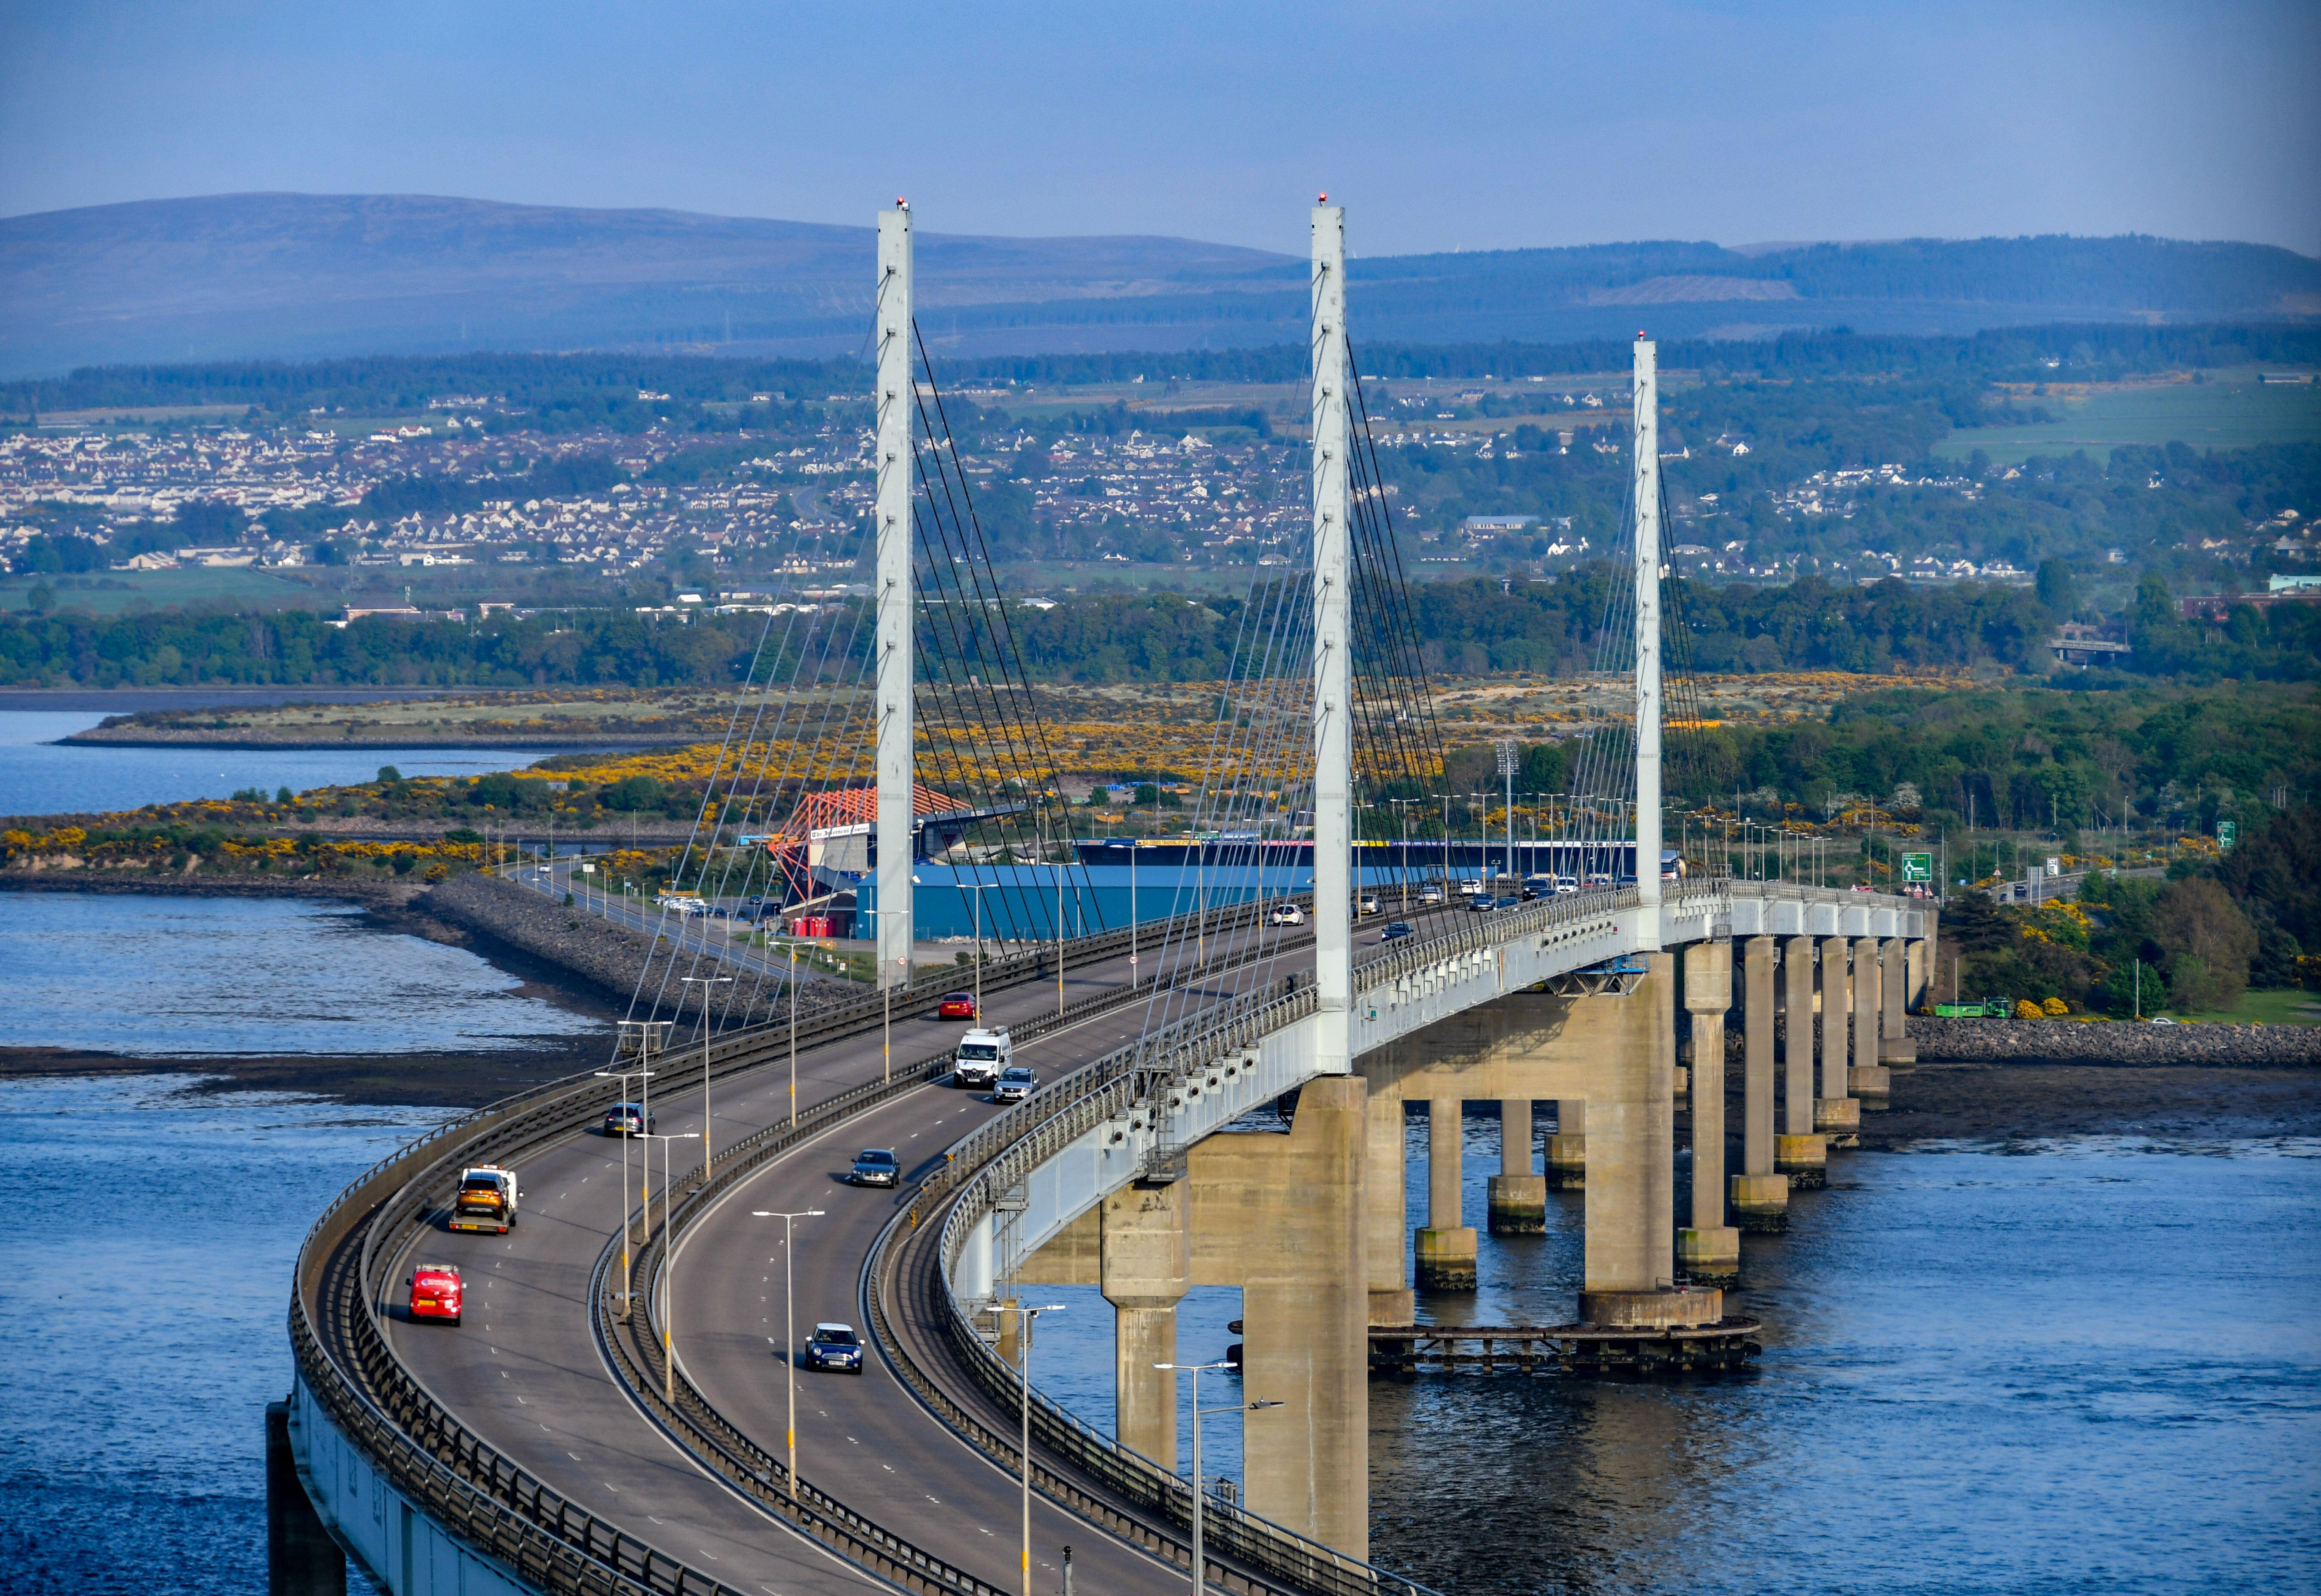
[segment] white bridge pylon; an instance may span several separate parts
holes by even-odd
[[[1349,1017],[1352,1005],[1352,747],[1350,351],[1346,323],[1344,210],[1324,197],[1311,211],[1311,489],[1313,579],[1313,868],[1319,1023],[1314,1032],[1317,1073],[1345,1073],[1351,1069]],[[912,216],[905,200],[878,214],[875,409],[875,825],[878,984],[907,982],[913,931],[915,614],[912,540],[914,369]],[[1638,950],[1661,948],[1662,672],[1656,344],[1640,333],[1634,344],[1634,830]]]

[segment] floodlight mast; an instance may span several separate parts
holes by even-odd
[[[915,406],[911,215],[906,201],[901,199],[878,217],[877,336],[875,550],[876,566],[876,878],[878,907],[883,911],[910,908],[912,898],[914,788],[914,620],[912,488],[914,465],[911,417]],[[881,913],[876,922],[878,981],[883,988],[907,981],[912,928],[909,914]]]

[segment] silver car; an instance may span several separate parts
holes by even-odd
[[[999,1102],[1019,1101],[1028,1097],[1036,1086],[1036,1075],[1031,1068],[1024,1066],[1011,1066],[1001,1073],[993,1090],[993,1100]]]

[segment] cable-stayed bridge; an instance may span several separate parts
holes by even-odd
[[[1187,832],[1118,884],[1063,823],[1060,778],[975,510],[974,479],[911,314],[911,212],[878,218],[871,600],[771,615],[668,899],[660,944],[604,1072],[537,1090],[441,1128],[350,1188],[302,1248],[289,1326],[298,1368],[279,1448],[283,1589],[323,1589],[341,1549],[392,1591],[1055,1591],[1073,1573],[1097,1590],[1415,1591],[1369,1562],[1369,1378],[1422,1360],[1414,1293],[1472,1288],[1476,1234],[1460,1208],[1463,1105],[1497,1103],[1505,1143],[1488,1222],[1538,1229],[1551,1184],[1584,1187],[1585,1282],[1567,1323],[1515,1327],[1561,1368],[1653,1372],[1743,1365],[1757,1326],[1725,1310],[1747,1230],[1779,1227],[1792,1183],[1813,1184],[1882,1087],[1931,962],[1932,912],[1918,903],[1731,874],[1663,841],[1663,786],[1700,720],[1679,617],[1663,614],[1655,349],[1636,343],[1633,494],[1594,673],[1602,702],[1530,880],[1482,878],[1471,909],[1417,827],[1443,794],[1446,765],[1348,325],[1343,210],[1314,209],[1309,561],[1250,592]],[[1242,1478],[1191,1480],[1178,1448],[1190,1364],[1218,1368],[1223,1348],[1179,1346],[1175,1306],[1196,1283],[1242,1290]],[[948,1089],[958,1031],[929,1012],[952,970],[914,968],[915,941],[968,910],[983,1025],[1006,1026],[1038,1089],[1006,1105]],[[1100,1433],[1040,1394],[1036,1326],[1048,1283],[1097,1285],[1115,1311],[1115,1423]],[[705,933],[686,907],[757,899],[789,917],[845,916],[876,956],[874,986],[803,983],[762,944]],[[515,1167],[521,1221],[505,1235],[447,1235],[440,1222],[465,1167]],[[460,1329],[410,1318],[407,1282],[426,1264],[459,1267],[468,1293]],[[860,1379],[800,1367],[805,1327],[842,1321],[861,1335]],[[1404,1199],[1406,1109],[1427,1103],[1429,1211],[1413,1227]],[[1741,1035],[1737,1169],[1727,1174],[1727,1023]],[[861,1146],[896,1152],[895,1187],[853,1185],[848,1167]],[[648,1101],[644,1136],[596,1135],[608,1106]],[[1398,839],[1356,838],[1357,813],[1398,804]],[[1688,1108],[1690,1205],[1677,1212],[1679,1107]],[[1539,1105],[1554,1105],[1543,1161],[1532,1132]]]

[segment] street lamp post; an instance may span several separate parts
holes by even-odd
[[[660,1336],[664,1364],[665,1401],[674,1404],[672,1324],[675,1249],[669,1234],[670,1172],[669,1142],[682,1139],[696,1139],[697,1133],[657,1134],[649,1132],[643,1133],[649,1144],[646,1163],[647,1229],[650,1234],[650,1143],[656,1140],[664,1143],[662,1203],[665,1253],[661,1271],[661,1291]]]
[[[790,1499],[796,1502],[797,1476],[795,1398],[796,1352],[795,1345],[791,1231],[792,1222],[798,1218],[823,1217],[824,1210],[803,1210],[791,1212],[753,1211],[751,1217],[780,1218],[784,1222],[785,1309],[785,1345],[787,1414],[787,1483]]]
[[[1031,1596],[1031,1535],[1030,1527],[1032,1465],[1029,1448],[1030,1367],[1033,1336],[1031,1331],[1040,1313],[1061,1311],[1065,1305],[1054,1304],[1029,1307],[1018,1304],[1014,1310],[1018,1317],[1021,1362],[1021,1435],[1022,1487],[1021,1508],[1021,1596]]]
[[[985,1023],[980,1001],[982,968],[984,958],[980,929],[980,895],[984,890],[997,889],[1000,884],[997,882],[959,886],[960,890],[973,893],[974,920],[974,990],[976,1023],[979,1026]]]
[[[627,1149],[629,1135],[624,1127],[623,1137],[623,1173],[621,1184],[623,1208],[623,1220],[621,1314],[625,1319],[630,1309],[631,1229],[625,1195],[628,1163]],[[649,1080],[654,1072],[648,1068],[633,1071],[600,1071],[594,1073],[599,1078],[617,1078],[621,1083],[622,1104],[624,1108],[628,1101],[627,1081],[631,1079]],[[640,1126],[640,1130],[650,1130],[648,1120]]]
[[[1229,1363],[1221,1361],[1196,1365],[1164,1363],[1153,1364],[1154,1369],[1192,1373],[1192,1443],[1191,1462],[1193,1497],[1192,1518],[1192,1589],[1195,1596],[1202,1596],[1205,1587],[1204,1509],[1206,1491],[1202,1464],[1202,1418],[1207,1414],[1257,1410],[1282,1406],[1281,1401],[1260,1400],[1206,1409],[1199,1407],[1198,1373],[1233,1367]]]
[[[883,971],[879,971],[882,999],[882,1070],[884,1081],[891,1084],[891,1015],[893,985],[883,980]],[[897,908],[883,908],[866,911],[874,917],[896,915],[909,917],[913,911],[908,907]],[[898,962],[903,967],[905,982],[908,980],[908,957],[906,953]]]
[[[701,1002],[701,1026],[704,1046],[704,1129],[701,1135],[705,1145],[703,1180],[705,1184],[712,1172],[712,1160],[714,1156],[713,1122],[710,1116],[711,1104],[710,997],[708,987],[718,984],[732,984],[733,978],[727,976],[679,978],[683,985],[702,985]]]

